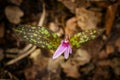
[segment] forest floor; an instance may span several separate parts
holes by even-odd
[[[120,0],[0,0],[0,80],[120,80],[120,9]],[[92,29],[101,29],[105,28],[105,31],[102,33],[95,39],[82,44],[80,48],[73,48],[73,52],[72,53],[67,60],[62,55],[53,61],[52,56],[54,52],[55,51],[41,48],[37,46],[30,44],[29,43],[18,38],[17,34],[15,33],[13,29],[14,29],[20,25],[27,25],[41,26],[45,27],[57,34],[61,39],[65,37],[65,34],[70,34],[68,35],[72,36],[82,31],[84,32],[85,30]]]

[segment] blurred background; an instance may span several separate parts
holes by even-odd
[[[120,9],[120,0],[0,0],[0,80],[120,80]],[[25,25],[23,24],[38,26],[42,26],[47,28],[55,33],[62,39],[64,38],[65,34],[66,33],[72,36],[77,33],[83,31],[91,29],[101,29],[105,28],[105,31],[102,33],[95,39],[82,44],[80,48],[74,48],[72,53],[68,59],[66,61],[62,55],[58,58],[54,60],[52,58],[54,51],[41,48],[38,47],[20,39],[14,31],[13,29],[14,29],[20,25]]]

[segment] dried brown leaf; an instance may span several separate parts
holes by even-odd
[[[87,51],[82,49],[78,49],[76,52],[76,53],[71,60],[72,60],[72,63],[78,65],[79,66],[80,65],[84,65],[88,63],[91,59],[91,57]]]
[[[68,61],[67,62],[62,64],[63,71],[65,72],[68,77],[71,77],[76,78],[80,77],[80,73],[78,71],[78,66],[76,65],[71,64],[71,61],[70,60]]]
[[[67,19],[65,30],[65,34],[69,35],[70,36],[74,35],[75,33],[76,31],[77,33],[77,21],[76,17],[74,17],[70,18],[68,21]]]
[[[111,5],[107,7],[107,11],[105,15],[105,20],[106,34],[109,35],[110,35],[111,30],[113,26],[114,20],[115,18],[118,5],[119,4],[114,4],[112,5]]]
[[[21,19],[20,19],[24,14],[22,10],[18,7],[14,6],[7,6],[5,9],[5,14],[8,20],[12,23],[17,24],[21,22]]]
[[[84,8],[76,8],[76,14],[78,26],[83,30],[92,29],[96,28],[99,22],[100,24],[101,21],[101,13],[99,12],[91,11]]]

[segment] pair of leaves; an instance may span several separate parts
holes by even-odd
[[[56,34],[44,27],[40,26],[23,25],[22,25],[21,24],[18,28],[14,29],[17,34],[24,40],[39,47],[49,49],[56,49],[59,45],[61,41],[61,40]],[[91,30],[86,30],[82,32],[76,34],[70,38],[70,43],[72,47],[78,48],[82,45],[81,44],[86,42],[92,39],[94,39],[101,34],[102,31],[103,33],[103,30],[98,30],[95,29]]]

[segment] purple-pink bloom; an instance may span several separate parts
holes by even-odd
[[[69,41],[65,40],[62,40],[61,43],[55,52],[53,56],[53,59],[56,59],[58,57],[63,53],[64,53],[64,56],[66,60],[69,56],[69,52],[71,55],[72,51]]]

